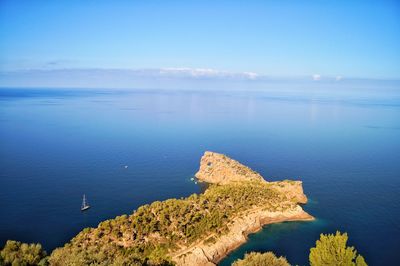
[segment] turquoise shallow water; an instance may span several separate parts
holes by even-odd
[[[354,90],[330,88],[324,89],[297,89],[251,91],[172,91],[154,90],[114,91],[31,89],[0,89],[0,209],[0,246],[8,239],[42,243],[48,251],[62,245],[86,226],[95,226],[101,221],[133,210],[143,204],[172,197],[187,196],[202,189],[189,180],[198,169],[200,157],[206,149],[224,153],[259,171],[267,180],[301,179],[310,201],[304,208],[318,219],[313,222],[293,222],[266,226],[261,232],[251,235],[247,243],[235,251],[220,264],[225,265],[249,251],[273,251],[279,255],[285,255],[292,264],[307,265],[309,249],[322,232],[347,231],[350,236],[350,244],[355,245],[371,265],[393,265],[399,260],[400,218],[400,95],[399,89],[359,88]],[[79,210],[83,192],[93,206],[88,212],[83,213]]]

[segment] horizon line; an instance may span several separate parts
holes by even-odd
[[[0,82],[1,80],[1,75],[14,74],[27,74],[37,72],[46,73],[68,71],[74,72],[75,71],[96,71],[113,72],[122,74],[124,72],[130,72],[136,77],[170,78],[181,79],[188,79],[198,80],[205,79],[210,80],[214,79],[223,80],[233,80],[237,79],[251,81],[272,81],[309,80],[318,82],[323,81],[335,81],[354,80],[365,81],[369,80],[374,81],[400,81],[400,77],[371,77],[349,76],[329,74],[324,75],[318,73],[286,75],[272,75],[250,71],[230,71],[211,68],[170,67],[158,67],[136,68],[125,68],[113,67],[109,68],[101,67],[73,67],[51,68],[42,67],[42,68],[1,69],[0,70]]]

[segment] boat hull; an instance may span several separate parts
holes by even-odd
[[[89,209],[90,207],[91,206],[86,206],[82,208],[81,207],[81,211],[84,211]]]

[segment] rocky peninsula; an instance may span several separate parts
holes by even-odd
[[[211,243],[203,241],[174,254],[173,259],[178,265],[215,265],[229,253],[247,241],[247,235],[261,230],[264,225],[287,221],[309,221],[315,219],[303,210],[299,205],[292,206],[292,208],[284,208],[286,200],[303,204],[307,203],[307,199],[303,191],[301,181],[296,181],[268,182],[258,173],[246,166],[222,154],[207,151],[201,159],[200,170],[196,173],[196,177],[201,181],[214,184],[224,185],[251,181],[263,183],[278,191],[284,196],[281,201],[282,207],[279,207],[273,211],[267,209],[262,205],[256,205],[241,213],[231,221],[228,225],[229,229],[226,234],[220,236]]]
[[[182,265],[215,265],[230,252],[245,242],[248,234],[258,231],[266,224],[288,221],[307,221],[315,219],[303,210],[299,204],[303,204],[308,201],[304,194],[301,181],[292,181],[268,182],[258,173],[236,161],[224,155],[207,151],[201,159],[200,168],[196,175],[199,180],[210,184],[203,194],[194,194],[186,198],[154,202],[139,208],[130,215],[124,215],[103,222],[96,228],[86,228],[63,247],[55,250],[49,258],[50,265],[167,265],[171,264]]]

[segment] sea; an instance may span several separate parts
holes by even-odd
[[[40,242],[48,252],[65,244],[84,228],[97,226],[100,221],[131,213],[140,206],[158,200],[184,197],[202,191],[202,187],[190,180],[198,170],[201,157],[206,150],[223,153],[258,171],[265,179],[271,181],[287,179],[301,180],[309,202],[302,207],[317,219],[311,222],[287,222],[265,226],[262,230],[248,237],[248,241],[219,263],[224,266],[252,251],[271,251],[286,258],[293,265],[307,265],[310,248],[314,246],[321,233],[348,232],[349,244],[364,256],[369,265],[396,265],[400,259],[400,83],[378,83],[362,87],[352,82],[345,86],[334,83],[305,86],[282,85],[265,89],[240,90],[218,89],[133,89],[129,90],[113,89],[0,88],[0,247],[9,239],[27,242]],[[80,209],[84,193],[92,208],[82,213]]]

